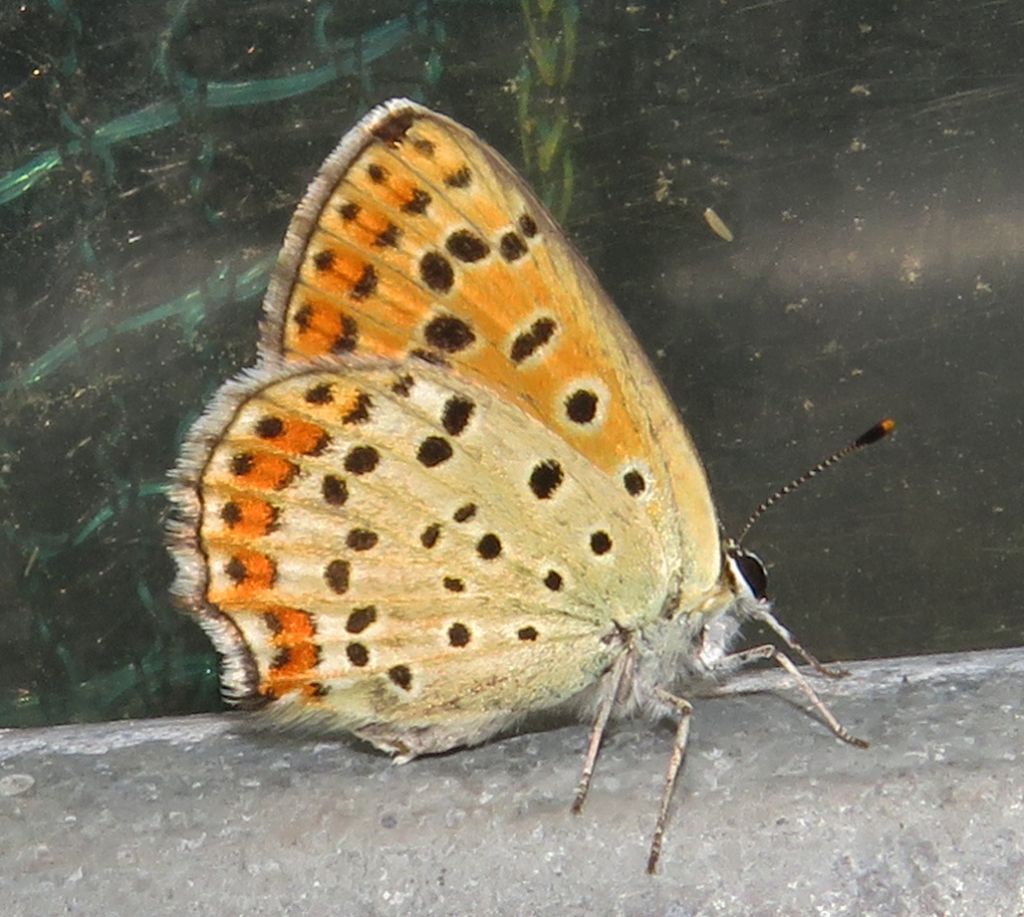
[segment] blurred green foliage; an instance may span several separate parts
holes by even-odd
[[[201,631],[175,608],[166,591],[174,572],[164,546],[165,481],[184,433],[218,383],[252,359],[261,297],[285,223],[303,186],[343,129],[384,94],[428,95],[444,73],[444,24],[429,2],[383,5],[355,13],[347,3],[229,2],[190,0],[166,4],[49,0],[0,8],[0,85],[4,128],[0,159],[0,408],[4,420],[0,440],[0,725],[32,725],[211,709],[219,706],[217,660]]]

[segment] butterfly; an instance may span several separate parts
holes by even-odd
[[[648,862],[651,873],[658,862],[673,785],[685,751],[691,708],[677,690],[689,678],[729,670],[751,659],[772,658],[789,670],[837,736],[855,743],[775,645],[729,653],[740,622],[765,622],[801,657],[818,666],[770,612],[763,564],[734,541],[723,539],[704,469],[686,428],[622,317],[547,211],[508,163],[470,130],[413,102],[399,99],[378,106],[349,132],[325,162],[293,217],[267,293],[258,363],[221,388],[188,435],[174,477],[171,545],[179,570],[173,590],[203,626],[223,658],[223,693],[238,705],[264,708],[277,722],[352,733],[402,761],[484,741],[542,710],[572,710],[593,723],[573,808],[582,807],[608,720],[638,713],[676,718],[678,725]]]

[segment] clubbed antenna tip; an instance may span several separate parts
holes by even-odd
[[[895,421],[891,418],[887,418],[876,424],[855,440],[854,447],[859,448],[876,443],[883,438],[891,433],[895,428]]]

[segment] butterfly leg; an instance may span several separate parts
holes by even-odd
[[[659,699],[675,710],[679,719],[667,771],[657,820],[647,862],[647,873],[654,875],[660,856],[666,823],[674,787],[685,753],[688,737],[692,708],[690,703],[661,689],[656,689]]]
[[[578,783],[572,809],[573,814],[580,814],[587,795],[603,735],[621,688],[627,667],[632,664],[632,655],[625,651],[618,658],[612,668],[604,678],[605,693],[598,708],[591,731],[584,763]]]
[[[849,676],[849,671],[839,666],[827,666],[821,663],[802,646],[795,639],[791,632],[765,608],[759,608],[752,613],[752,617],[768,627],[784,641],[787,646],[802,658],[820,674],[830,677],[837,678]]]
[[[820,698],[807,680],[792,661],[774,645],[766,644],[731,654],[723,658],[720,664],[729,669],[737,668],[751,661],[764,659],[774,661],[791,675],[800,689],[834,734],[843,741],[856,747],[863,748],[868,747],[868,743],[848,732],[839,722],[831,711]]]

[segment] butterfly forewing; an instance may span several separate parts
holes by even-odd
[[[322,355],[368,354],[403,360],[411,355],[448,365],[454,375],[471,379],[545,425],[633,497],[641,495],[667,549],[681,558],[683,597],[704,593],[719,577],[718,525],[703,471],[690,440],[627,326],[542,205],[501,156],[460,125],[410,102],[398,100],[379,107],[350,132],[324,166],[294,219],[267,301],[266,350],[299,359]]]

